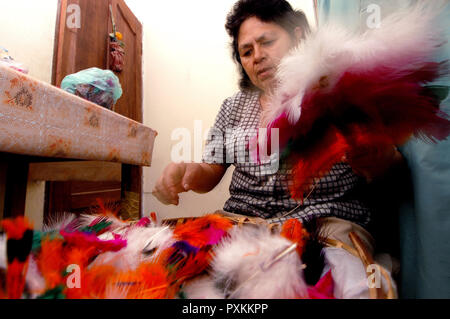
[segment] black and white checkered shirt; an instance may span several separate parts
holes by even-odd
[[[261,111],[258,92],[240,92],[225,100],[217,116],[213,127],[210,131],[203,156],[203,162],[208,163],[222,164],[227,167],[233,163],[235,168],[229,189],[231,197],[225,203],[224,210],[229,212],[268,219],[274,223],[281,223],[290,218],[297,218],[305,222],[318,217],[336,217],[349,220],[366,228],[370,220],[371,210],[352,195],[354,189],[363,180],[354,174],[351,168],[345,163],[336,164],[328,175],[317,181],[312,191],[302,204],[290,197],[288,179],[290,171],[282,162],[274,174],[272,164],[259,164],[254,161],[248,151],[247,146],[252,136],[259,126]]]

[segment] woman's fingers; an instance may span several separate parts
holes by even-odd
[[[186,192],[191,190],[195,190],[197,186],[199,179],[202,178],[202,171],[201,165],[197,164],[187,164],[186,167],[185,171],[182,178],[181,185]],[[206,178],[204,175],[203,177]]]
[[[178,205],[178,195],[171,193],[164,185],[163,180],[163,176],[161,176],[154,188],[154,189],[152,193],[160,202],[166,205],[175,204],[173,205]]]
[[[179,197],[178,194],[186,191],[182,185],[182,181],[186,170],[186,163],[170,163],[165,169],[162,175],[156,184],[153,192],[152,193],[158,200],[167,205],[173,204],[174,205],[178,205],[179,201]]]

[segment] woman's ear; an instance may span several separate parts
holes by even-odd
[[[301,39],[305,38],[304,37],[303,29],[300,27],[296,27],[294,30],[295,36],[298,44],[299,42],[300,44]]]

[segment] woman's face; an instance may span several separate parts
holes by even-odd
[[[268,23],[262,21],[255,17],[250,17],[242,23],[238,35],[238,50],[240,57],[242,66],[253,84],[267,94],[275,86],[275,77],[276,69],[280,61],[289,51],[296,44],[287,31],[277,24],[272,22]]]

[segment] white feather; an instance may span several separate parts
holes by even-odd
[[[347,252],[345,249],[332,247],[323,248],[326,262],[326,266],[323,272],[326,273],[331,269],[334,283],[334,290],[333,295],[338,299],[367,299],[370,297],[369,292],[367,274],[363,264],[360,259]]]
[[[267,227],[252,227],[235,227],[229,232],[229,236],[214,249],[215,256],[212,262],[212,275],[217,285],[223,286],[225,295],[231,298],[285,299],[294,298],[307,295],[307,286],[303,279],[302,263],[295,250],[286,255],[272,266],[265,269],[264,265],[270,263],[281,252],[290,247],[293,243],[279,235],[271,234]]]
[[[225,297],[223,293],[216,286],[213,278],[208,275],[203,275],[205,276],[198,277],[184,284],[182,291],[183,291],[187,299],[224,299]]]
[[[26,276],[26,283],[27,287],[30,292],[31,296],[31,299],[37,298],[40,295],[44,293],[47,287],[46,288],[46,283],[38,268],[38,266],[33,256],[30,256],[29,261],[28,268]]]
[[[281,61],[277,72],[278,88],[271,97],[270,106],[267,112],[262,115],[262,124],[266,126],[284,112],[287,112],[290,123],[295,124],[301,116],[300,106],[305,92],[310,91],[320,83],[321,78],[326,77],[327,85],[324,90],[332,89],[344,71],[350,68],[354,70],[365,71],[384,66],[390,67],[395,66],[396,71],[401,72],[409,68],[430,60],[437,49],[444,41],[444,31],[436,19],[448,1],[427,1],[421,0],[415,5],[408,8],[399,10],[383,19],[379,28],[370,29],[363,33],[354,33],[337,24],[328,24],[311,33],[302,43]]]
[[[109,230],[114,230],[128,225],[130,224],[122,220],[111,214],[106,215],[90,214],[83,214],[79,216],[79,228],[87,227],[98,218],[105,218],[108,222],[112,222],[112,223],[109,227],[108,226]]]
[[[158,257],[160,252],[169,247],[174,243],[173,232],[169,227],[145,227],[131,226],[123,235],[123,239],[127,239],[127,246],[116,252],[106,252],[98,256],[90,265],[90,267],[97,265],[109,264],[121,271],[132,270],[136,269],[141,262],[152,260]],[[106,239],[112,234],[109,232],[98,237],[101,239]],[[153,251],[153,254],[148,255],[143,253],[144,249],[148,252]]]
[[[43,232],[47,232],[59,230],[64,228],[70,224],[74,222],[77,216],[74,214],[66,212],[67,213],[58,214],[50,216],[48,221],[42,228]]]

